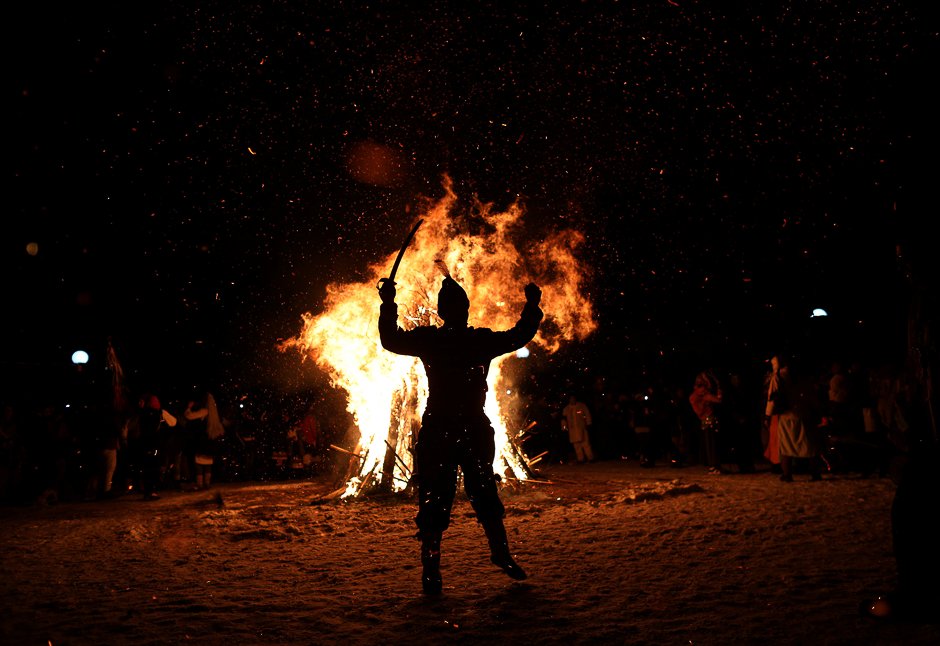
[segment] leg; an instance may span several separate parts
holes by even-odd
[[[457,466],[452,456],[453,449],[446,432],[425,423],[420,431],[418,443],[415,448],[415,477],[418,493],[418,512],[415,520],[418,527],[418,537],[421,541],[422,587],[425,594],[439,594],[442,589],[442,578],[440,570],[440,548],[443,532],[449,525],[451,511],[456,491]]]
[[[573,445],[577,462],[583,462],[586,458],[584,448],[582,442],[574,442]]]
[[[105,466],[104,464],[103,492],[105,495],[109,495],[112,489],[113,477],[116,469],[117,461],[117,449],[106,449],[104,453]]]
[[[513,580],[524,580],[528,577],[524,571],[514,560],[509,550],[508,539],[502,518],[492,517],[480,522],[482,523],[488,541],[491,553],[491,562],[496,565]]]
[[[442,532],[420,532],[422,544],[421,549],[422,577],[422,588],[425,594],[439,594],[442,590],[442,578],[440,570],[440,547],[442,536]]]
[[[822,459],[817,454],[809,458],[810,464],[811,481],[820,481],[822,478]]]
[[[492,427],[487,426],[485,431],[479,430],[467,452],[460,461],[464,476],[465,489],[479,521],[483,527],[491,552],[491,561],[510,577],[516,580],[526,580],[527,575],[511,556],[503,519],[505,509],[498,494],[497,480],[492,468],[495,452]]]
[[[589,439],[585,439],[583,443],[583,449],[586,460],[590,462],[594,462],[594,455],[592,447]]]
[[[704,462],[704,466],[711,468],[715,467],[714,460],[714,449],[711,430],[707,424],[703,423],[702,428],[702,443]]]

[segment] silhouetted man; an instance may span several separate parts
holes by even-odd
[[[438,313],[444,322],[443,327],[422,326],[406,331],[397,326],[396,288],[393,281],[385,280],[379,289],[382,302],[379,323],[380,338],[384,348],[394,353],[419,357],[424,365],[429,385],[429,395],[415,449],[415,478],[419,497],[416,521],[421,542],[422,584],[425,594],[439,594],[442,588],[440,568],[440,545],[443,531],[447,529],[456,492],[458,467],[462,470],[466,493],[489,542],[492,562],[514,580],[526,579],[526,574],[511,556],[503,521],[505,510],[498,494],[498,478],[493,471],[495,452],[494,430],[484,411],[489,365],[493,358],[520,349],[535,336],[543,314],[539,306],[541,291],[533,282],[525,286],[526,303],[519,320],[512,329],[505,331],[468,327],[469,298],[458,282],[446,277],[438,295]]]

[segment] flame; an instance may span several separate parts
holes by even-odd
[[[441,324],[434,307],[443,272],[461,283],[471,300],[469,325],[500,330],[514,326],[524,305],[523,285],[531,281],[541,286],[544,320],[532,344],[551,354],[564,343],[585,338],[596,329],[592,304],[584,291],[591,273],[577,261],[576,253],[585,238],[575,230],[556,231],[537,240],[528,239],[522,223],[525,209],[517,202],[503,212],[494,212],[491,205],[476,202],[470,215],[456,214],[457,198],[449,178],[444,178],[444,197],[427,205],[422,224],[405,254],[396,277],[399,325],[406,329],[420,325]],[[343,497],[353,496],[368,488],[381,485],[395,492],[407,487],[413,464],[412,452],[429,388],[420,359],[393,354],[381,348],[377,326],[380,301],[375,287],[391,266],[395,253],[367,268],[365,282],[329,284],[321,314],[304,313],[301,333],[281,344],[281,350],[295,348],[329,375],[332,385],[346,392],[349,410],[360,432],[359,446],[352,452],[359,460],[358,474],[349,478]],[[526,459],[511,438],[516,400],[512,371],[503,369],[510,355],[494,358],[489,374],[485,411],[495,429],[497,452],[493,470],[521,480],[527,477]],[[478,234],[467,231],[471,215]]]

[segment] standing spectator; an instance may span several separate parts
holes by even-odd
[[[611,421],[614,455],[624,460],[629,459],[637,454],[635,432],[633,426],[634,421],[633,400],[629,393],[618,388]]]
[[[759,426],[751,410],[750,404],[754,401],[745,390],[744,380],[738,372],[732,372],[728,378],[728,388],[723,391],[722,414],[721,426],[728,457],[738,467],[738,473],[748,474],[755,472],[754,460],[756,453],[756,443],[759,439],[756,432]]]
[[[161,473],[164,487],[180,490],[182,486],[182,480],[190,477],[188,464],[185,458],[185,422],[172,425],[168,424],[161,434],[161,448],[162,458]]]
[[[568,433],[568,439],[574,448],[577,462],[593,462],[594,456],[590,440],[589,430],[592,424],[591,414],[587,406],[573,394],[569,396],[569,401],[562,411],[562,423],[564,428]]]
[[[691,407],[685,388],[681,386],[676,386],[671,389],[671,394],[666,403],[666,417],[670,440],[669,450],[670,454],[670,466],[674,468],[686,467],[698,452],[696,438],[696,434],[700,421]]]
[[[789,370],[787,362],[781,355],[773,355],[770,360],[770,370],[765,379],[765,393],[764,427],[767,435],[764,439],[764,456],[771,465],[771,473],[781,473],[779,449],[779,415],[777,401],[781,394],[781,384],[786,380]]]
[[[126,442],[129,415],[128,411],[115,409],[109,419],[103,419],[104,426],[101,438],[100,459],[100,481],[96,478],[98,492],[102,497],[109,498],[114,495],[113,483],[118,464],[119,452]]]
[[[780,480],[786,482],[793,482],[794,464],[799,461],[807,461],[812,480],[817,481],[821,479],[821,467],[819,427],[823,416],[824,408],[818,397],[815,383],[812,378],[794,372],[791,366],[785,379],[781,382],[775,401],[775,412],[778,416],[778,448],[782,473]]]
[[[194,400],[189,402],[184,413],[190,437],[194,443],[195,483],[195,490],[208,490],[211,486],[214,462],[219,450],[218,443],[224,433],[224,430],[213,395],[207,392],[203,392]]]
[[[701,429],[702,444],[704,451],[704,463],[709,474],[722,474],[718,442],[719,425],[718,408],[722,401],[722,392],[717,378],[711,370],[705,370],[698,374],[695,379],[692,392],[689,397],[689,401],[699,421]]]
[[[880,441],[874,411],[875,396],[872,391],[872,384],[861,364],[855,361],[849,370],[845,370],[840,362],[833,362],[831,370],[831,376],[828,382],[828,396],[826,422],[831,458],[834,470],[859,471],[864,478],[872,475],[877,469],[881,475],[886,475],[890,456],[887,446]],[[866,426],[866,408],[869,413]]]
[[[315,404],[311,403],[307,408],[300,422],[297,432],[298,441],[302,455],[304,465],[310,467],[313,463],[314,457],[319,447],[319,424],[316,415]]]
[[[841,362],[836,361],[831,364],[831,374],[828,384],[828,412],[830,431],[832,435],[843,438],[849,438],[858,437],[862,429],[857,426],[854,412],[856,396],[853,392],[854,381],[850,377]]]
[[[154,394],[146,393],[140,398],[138,416],[140,451],[140,478],[141,488],[144,500],[154,500],[159,498],[157,491],[160,484],[161,472],[163,461],[161,450],[165,443],[163,436],[165,427],[174,427],[177,423],[177,419],[162,407],[158,397]]]
[[[634,420],[633,425],[639,451],[640,466],[644,468],[654,468],[658,450],[657,443],[657,435],[659,431],[657,421],[658,412],[654,408],[656,396],[653,387],[649,387],[636,395],[636,404],[634,408]]]

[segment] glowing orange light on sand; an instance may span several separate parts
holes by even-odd
[[[444,197],[428,206],[422,224],[405,255],[396,277],[400,327],[441,323],[434,308],[444,269],[465,288],[471,303],[469,325],[503,330],[515,325],[524,303],[523,285],[532,280],[542,288],[543,324],[532,344],[551,354],[566,342],[583,339],[596,329],[592,305],[585,292],[588,273],[575,257],[584,235],[574,230],[558,231],[533,241],[522,224],[524,209],[516,203],[503,212],[494,212],[490,205],[477,203],[471,216],[487,231],[476,234],[466,232],[468,216],[455,213],[457,200],[450,179],[444,178]],[[304,313],[301,333],[280,346],[299,350],[330,376],[332,384],[347,393],[349,409],[360,431],[360,442],[353,452],[361,457],[359,472],[348,481],[344,498],[378,485],[395,492],[406,488],[412,468],[412,451],[427,396],[427,381],[419,359],[392,354],[381,347],[377,327],[380,301],[375,287],[389,271],[397,248],[385,259],[369,266],[365,282],[329,284],[321,314]],[[496,472],[520,479],[526,478],[525,458],[511,440],[509,429],[519,421],[512,417],[516,398],[511,371],[504,370],[509,354],[492,361],[485,410],[496,430]]]

